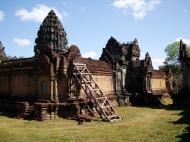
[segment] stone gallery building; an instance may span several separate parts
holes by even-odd
[[[1,43],[0,52],[0,109],[15,112],[20,114],[24,117],[33,115],[37,119],[42,120],[52,118],[58,115],[71,116],[81,113],[81,109],[84,104],[90,100],[94,105],[97,111],[105,116],[109,115],[103,111],[103,107],[99,105],[98,98],[102,101],[106,108],[111,107],[111,111],[115,112],[111,106],[115,106],[119,103],[121,105],[126,105],[130,104],[130,97],[138,95],[138,94],[150,96],[161,96],[167,93],[166,82],[166,75],[163,71],[154,70],[152,65],[151,58],[147,52],[144,60],[139,60],[140,54],[140,48],[136,39],[132,42],[122,44],[112,37],[108,41],[99,60],[95,60],[90,58],[85,58],[81,56],[80,49],[75,45],[68,47],[66,33],[60,21],[54,12],[55,11],[50,11],[39,28],[35,42],[34,53],[35,53],[34,57],[22,59],[8,60],[4,52],[4,48]],[[93,100],[93,92],[104,95],[101,99],[97,97]],[[88,88],[89,83],[93,89],[86,90],[82,83]],[[85,65],[82,70],[80,65]],[[87,79],[91,77],[91,81]]]

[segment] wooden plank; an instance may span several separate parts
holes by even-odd
[[[112,106],[109,102],[107,98],[103,93],[97,84],[94,80],[91,74],[87,68],[85,64],[79,63],[73,63],[74,67],[74,73],[75,77],[77,77],[78,82],[86,86],[84,87],[82,86],[83,89],[86,94],[91,100],[91,101],[95,103],[95,107],[98,113],[100,114],[101,118],[107,121],[113,121],[110,119],[114,118],[115,119],[119,119],[119,117],[115,112]],[[98,93],[95,91],[99,91]],[[95,89],[94,87],[95,85]],[[80,81],[81,80],[83,81]],[[99,102],[100,101],[102,102]],[[107,110],[104,110],[105,109]]]

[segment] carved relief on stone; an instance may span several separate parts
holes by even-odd
[[[44,44],[48,44],[52,46],[53,49],[51,50],[58,52],[58,53],[67,52],[67,46],[68,40],[67,42],[66,32],[65,32],[63,27],[60,21],[53,10],[51,10],[48,14],[46,18],[44,20],[39,29],[36,40],[35,41],[36,44],[34,48],[35,56],[38,56],[39,54],[39,50],[40,46]]]

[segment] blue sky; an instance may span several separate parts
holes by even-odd
[[[43,19],[47,14],[50,9],[54,9],[61,20],[67,34],[69,45],[75,44],[80,48],[82,55],[86,57],[90,56],[97,59],[101,56],[102,49],[106,44],[107,40],[112,36],[122,43],[131,41],[137,38],[141,49],[142,58],[147,51],[148,51],[152,58],[154,66],[156,67],[162,63],[165,57],[164,48],[170,43],[180,38],[183,38],[187,44],[190,44],[190,0],[13,0],[1,0],[0,9],[0,39],[5,47],[8,55],[15,56],[13,55],[19,56],[30,57],[34,55],[33,48],[38,29]]]

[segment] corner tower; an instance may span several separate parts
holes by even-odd
[[[133,42],[128,46],[130,46],[129,51],[129,57],[131,61],[139,60],[140,54],[140,49],[138,44],[138,40],[135,38]]]
[[[43,48],[43,50],[46,50],[45,47],[51,47],[51,50],[56,52],[59,53],[63,53],[67,52],[67,46],[68,40],[67,42],[66,32],[65,32],[63,27],[60,21],[53,10],[51,10],[48,14],[47,16],[42,23],[39,29],[37,35],[37,39],[36,37],[35,42],[36,44],[34,48],[35,56],[38,56],[40,53],[40,48]],[[48,48],[47,50],[49,50]]]
[[[1,42],[0,40],[0,64],[2,60],[3,61],[7,60],[7,57],[4,50],[5,48]]]

